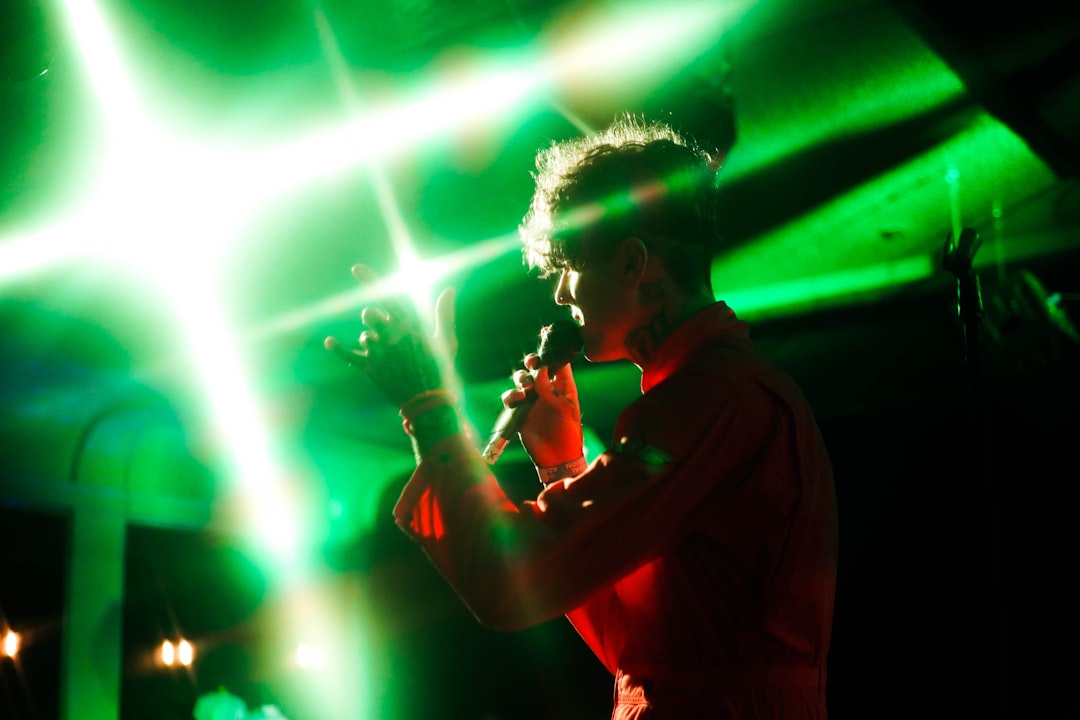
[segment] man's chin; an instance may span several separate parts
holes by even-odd
[[[590,362],[608,362],[619,359],[624,356],[621,352],[621,348],[612,348],[609,344],[604,342],[605,336],[598,334],[593,334],[589,331],[594,328],[587,326],[582,326],[582,355]]]
[[[591,347],[587,344],[583,347],[582,355],[587,361],[595,363],[602,362],[609,362],[620,358],[619,356],[610,352],[604,352],[602,348]]]

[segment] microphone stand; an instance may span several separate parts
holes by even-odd
[[[1002,695],[1001,718],[1005,720],[1011,716],[1009,674],[1007,659],[1004,604],[1000,564],[1000,546],[995,481],[992,470],[989,424],[983,381],[983,351],[980,330],[985,313],[979,277],[973,268],[973,261],[982,243],[981,237],[974,229],[963,228],[958,239],[950,232],[946,241],[942,258],[942,268],[957,278],[957,311],[961,326],[972,428],[981,444],[975,481],[982,482],[988,503],[992,566],[998,636],[1000,691]]]

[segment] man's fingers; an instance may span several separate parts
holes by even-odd
[[[366,325],[372,328],[380,328],[385,326],[389,320],[388,314],[379,308],[372,306],[366,306],[361,312],[361,321]]]
[[[349,269],[353,277],[372,292],[372,297],[385,309],[377,311],[382,315],[372,317],[377,323],[380,319],[384,324],[391,321],[397,323],[404,322],[407,328],[415,324],[415,317],[408,311],[409,303],[401,301],[401,293],[397,291],[391,292],[393,288],[383,280],[368,266],[361,264],[355,264]]]
[[[435,338],[441,343],[450,357],[455,357],[458,347],[458,342],[456,331],[455,304],[456,292],[453,288],[446,288],[439,295],[436,301],[435,312]]]
[[[512,378],[516,388],[526,391],[532,388],[535,383],[534,377],[528,371],[522,370],[518,370],[513,373]]]
[[[552,374],[551,369],[546,367],[542,368],[539,372],[533,372],[536,391],[540,396],[555,395],[562,396],[576,402],[577,393],[569,363],[564,365]]]
[[[370,285],[379,281],[378,275],[370,268],[361,264],[355,264],[349,269],[354,278],[365,285]]]
[[[526,392],[519,388],[515,388],[504,391],[501,395],[501,399],[505,408],[513,408],[522,402],[526,397]]]
[[[371,330],[364,330],[358,337],[360,349],[364,354],[368,354],[370,352],[371,346],[379,341],[379,337],[378,333]]]
[[[364,307],[361,312],[361,320],[365,325],[377,329],[384,329],[391,319],[400,320],[399,313],[392,302],[387,302],[388,298],[379,297],[379,301],[388,309],[383,309],[373,305]],[[351,274],[366,288],[372,291],[373,297],[380,295],[379,285],[382,281],[375,271],[363,264],[354,264],[350,269]]]
[[[554,372],[552,382],[556,390],[565,395],[576,395],[576,385],[570,363],[566,363]]]
[[[363,368],[363,363],[366,358],[365,354],[361,350],[347,348],[343,345],[335,337],[326,337],[323,342],[324,348],[331,352],[347,364],[354,367]]]

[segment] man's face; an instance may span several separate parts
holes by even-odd
[[[631,295],[621,281],[621,277],[615,255],[591,261],[579,270],[563,268],[555,292],[555,302],[560,305],[569,306],[574,319],[581,327],[583,343],[583,353],[588,360],[596,362],[629,358],[625,340],[631,324]]]

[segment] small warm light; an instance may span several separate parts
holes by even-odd
[[[168,640],[164,640],[161,645],[160,655],[162,663],[167,666],[180,665],[187,667],[191,666],[194,660],[195,650],[193,644],[186,640],[182,639],[175,644]]]
[[[4,636],[2,646],[2,652],[3,656],[14,658],[17,654],[19,650],[21,642],[21,638],[19,634],[9,630]]]
[[[312,647],[302,643],[297,649],[297,664],[301,667],[307,669],[322,669],[325,665],[325,655],[324,650],[320,647]]]
[[[194,647],[188,640],[181,640],[178,645],[177,652],[177,657],[180,664],[186,667],[188,667],[192,665],[194,658]]]

